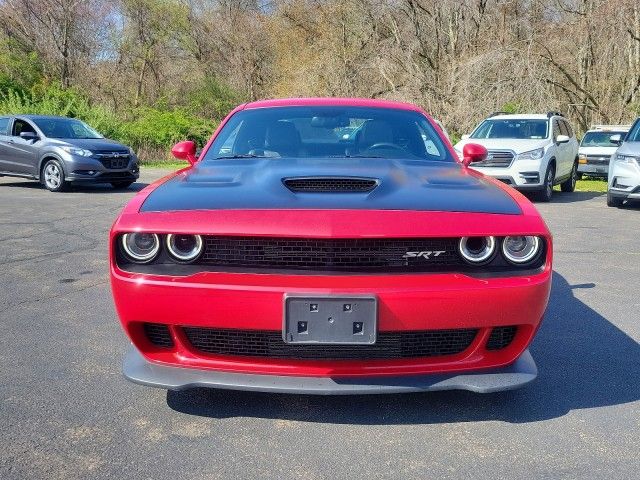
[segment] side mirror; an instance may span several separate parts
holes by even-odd
[[[617,145],[620,145],[622,142],[622,138],[621,134],[613,134],[615,135],[611,135],[609,139],[610,143]]]
[[[556,138],[556,143],[559,144],[567,143],[570,141],[570,137],[566,135],[558,135]]]
[[[27,132],[22,132],[19,134],[20,138],[21,138],[28,141],[34,141],[38,139],[39,138],[37,134],[35,132],[31,132],[25,131]]]
[[[188,161],[191,165],[195,164],[197,160],[196,150],[197,148],[195,142],[191,141],[183,141],[174,145],[171,151],[172,154],[175,158]]]
[[[488,153],[487,149],[482,145],[471,143],[469,143],[463,146],[463,165],[467,168],[471,163],[480,162],[486,160]]]
[[[470,134],[464,134],[461,136],[461,140],[466,140],[470,138]]]

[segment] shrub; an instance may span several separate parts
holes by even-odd
[[[107,137],[123,143],[132,147],[139,152],[142,160],[155,160],[168,158],[170,147],[178,141],[186,139],[195,140],[200,146],[206,142],[216,126],[216,122],[189,113],[185,108],[165,109],[146,107],[139,107],[128,112],[127,118],[118,117],[116,113],[100,105],[92,105],[86,96],[74,89],[63,90],[57,87],[39,83],[27,91],[12,88],[0,89],[0,114],[32,114],[55,115],[78,118],[86,122]]]

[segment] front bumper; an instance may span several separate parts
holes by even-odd
[[[72,174],[66,178],[67,181],[75,183],[101,183],[124,182],[135,182],[139,177],[138,171],[122,171],[118,172],[102,172],[92,175]]]
[[[640,166],[636,163],[627,164],[616,161],[615,160],[610,169],[608,192],[612,196],[622,199],[631,199],[635,200],[640,199]]]
[[[596,176],[607,177],[609,168],[608,164],[590,164],[579,164],[577,171],[580,173],[587,174],[591,176]]]
[[[124,182],[135,182],[139,177],[139,172],[138,159],[135,157],[131,157],[126,161],[126,165],[119,165],[120,168],[108,168],[99,160],[93,157],[82,157],[75,155],[66,154],[62,157],[65,170],[65,180],[76,183],[101,183]]]
[[[480,393],[488,393],[519,388],[534,380],[537,375],[537,367],[528,349],[513,363],[506,367],[490,369],[475,372],[387,377],[313,377],[248,374],[186,368],[156,364],[148,361],[132,346],[125,357],[123,372],[126,379],[139,384],[173,390],[181,390],[199,387],[279,393],[324,395],[375,394],[406,393],[451,390],[464,390]]]
[[[543,167],[547,163],[542,160],[518,160],[514,159],[509,167],[471,167],[485,175],[493,177],[519,190],[538,190],[544,187],[544,180],[545,170]]]

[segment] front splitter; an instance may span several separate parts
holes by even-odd
[[[131,381],[139,384],[172,390],[182,390],[192,388],[212,388],[281,393],[321,395],[346,395],[407,393],[450,390],[465,390],[480,393],[487,393],[517,389],[534,380],[537,375],[537,367],[528,349],[512,364],[503,368],[461,373],[387,377],[383,376],[369,377],[304,377],[246,374],[168,366],[149,362],[132,346],[126,354],[123,370],[124,376]]]

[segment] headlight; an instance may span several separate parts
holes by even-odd
[[[74,147],[65,146],[61,147],[64,151],[73,155],[75,155],[85,157],[89,157],[93,155],[93,152],[89,150]]]
[[[160,248],[160,243],[158,235],[151,233],[129,233],[122,236],[122,247],[129,258],[136,263],[146,263],[154,259],[158,253]]]
[[[580,154],[578,155],[579,163],[582,164],[586,164],[587,162],[587,156],[584,154]]]
[[[529,262],[535,258],[539,252],[541,243],[539,237],[533,236],[506,236],[502,245],[502,252],[507,260],[515,264],[523,264]]]
[[[167,247],[170,254],[179,261],[188,262],[195,260],[199,256],[202,251],[203,243],[200,235],[195,235],[169,234],[167,237]]]
[[[629,164],[638,163],[640,164],[640,157],[635,156],[623,155],[618,154],[617,156],[616,154],[616,160],[617,162]]]
[[[474,264],[479,264],[487,262],[494,255],[496,242],[494,237],[490,236],[486,237],[464,237],[460,239],[459,248],[460,253],[467,262]]]
[[[132,156],[136,156],[135,151],[130,147],[128,147],[129,154]]]
[[[537,149],[521,153],[517,155],[517,160],[538,160],[544,157],[544,148],[540,148],[538,149]]]

